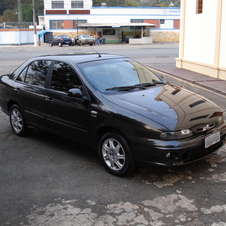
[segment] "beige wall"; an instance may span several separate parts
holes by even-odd
[[[53,37],[54,37],[58,35],[69,35],[69,37],[73,38],[77,36],[77,31],[73,32],[53,32]],[[88,30],[83,30],[85,31],[80,31],[79,30],[78,35],[87,35],[88,34]]]
[[[180,29],[181,27],[180,41],[179,58],[176,59],[176,66],[180,68],[184,68],[214,77],[226,80],[226,45],[225,41],[226,35],[225,28],[226,8],[226,0],[207,0],[203,1],[203,11],[200,15],[196,13],[196,8],[197,0],[181,0],[181,20]]]
[[[153,39],[153,42],[179,42],[180,31],[179,30],[175,31],[171,30],[165,31],[152,31],[151,29],[151,34],[150,34]]]

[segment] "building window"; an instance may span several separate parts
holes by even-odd
[[[103,29],[103,35],[115,35],[115,29]]]
[[[197,0],[197,14],[202,14],[203,10],[203,0]]]
[[[83,1],[71,1],[71,8],[84,8]]]
[[[78,20],[73,20],[73,28],[77,28],[77,23],[79,25],[85,23],[87,23],[87,20],[80,20],[76,21]]]
[[[131,19],[131,23],[144,23],[144,20],[142,19]]]
[[[50,29],[64,29],[64,21],[62,20],[54,20],[50,21]]]
[[[165,24],[165,20],[163,19],[161,19],[160,22],[160,24]]]
[[[64,8],[64,1],[53,1],[51,2],[52,6],[52,9],[57,8]]]

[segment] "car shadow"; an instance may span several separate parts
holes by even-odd
[[[33,146],[33,150],[35,147],[35,152],[41,152],[45,155],[60,155],[64,161],[73,159],[76,163],[76,161],[85,166],[88,165],[96,171],[98,166],[98,170],[105,170],[101,163],[97,150],[75,142],[46,131],[35,129],[34,130],[31,135],[25,138],[18,137],[12,132],[10,132],[9,137],[14,137],[14,139],[21,142],[21,140]],[[202,159],[192,163],[186,165],[169,167],[151,164],[152,165],[139,165],[136,169],[131,175],[124,177],[124,179],[129,180],[134,179],[138,181],[147,181],[144,183],[157,183],[160,187],[168,184],[172,184],[180,181],[187,180],[194,180],[201,177],[208,177],[212,172],[217,170],[218,166],[222,161],[218,155],[214,153]],[[223,169],[225,165],[222,163]]]

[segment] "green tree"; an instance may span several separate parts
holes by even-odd
[[[25,22],[29,22],[33,21],[33,11],[32,6],[29,6],[22,4],[22,13],[23,21]]]
[[[17,21],[17,16],[16,12],[10,9],[6,9],[3,13],[2,19],[3,21],[12,22]]]
[[[132,0],[126,2],[126,6],[133,7],[139,7],[139,5],[136,1]]]
[[[4,22],[8,22],[12,21],[13,18],[14,22],[18,21],[18,17],[16,16],[15,18],[12,13],[13,12],[17,12],[18,10],[18,4],[17,0],[0,0],[0,9],[1,21]],[[30,0],[21,0],[22,4],[22,13],[23,21],[27,21],[29,22],[33,21],[33,13],[31,9],[32,7],[32,1]],[[43,4],[43,0],[35,0],[35,9],[37,18],[36,21],[38,21],[38,15],[43,15],[43,11],[44,7]],[[6,15],[10,14],[10,11],[5,12],[5,11],[6,9],[9,10],[11,10],[12,17],[9,17]],[[4,17],[3,15],[4,11],[5,13]]]
[[[176,1],[174,3],[174,7],[180,7],[180,0]]]
[[[164,2],[162,3],[160,3],[160,7],[169,7],[169,4]]]

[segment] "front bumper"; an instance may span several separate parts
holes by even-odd
[[[224,122],[218,127],[204,134],[198,135],[188,139],[171,141],[164,140],[148,139],[149,138],[131,137],[129,138],[132,150],[133,150],[134,158],[137,163],[151,163],[168,166],[181,165],[187,164],[198,160],[212,153],[217,150],[225,144],[226,144],[226,123]],[[220,131],[220,141],[214,144],[207,148],[205,148],[205,139],[209,136]]]

